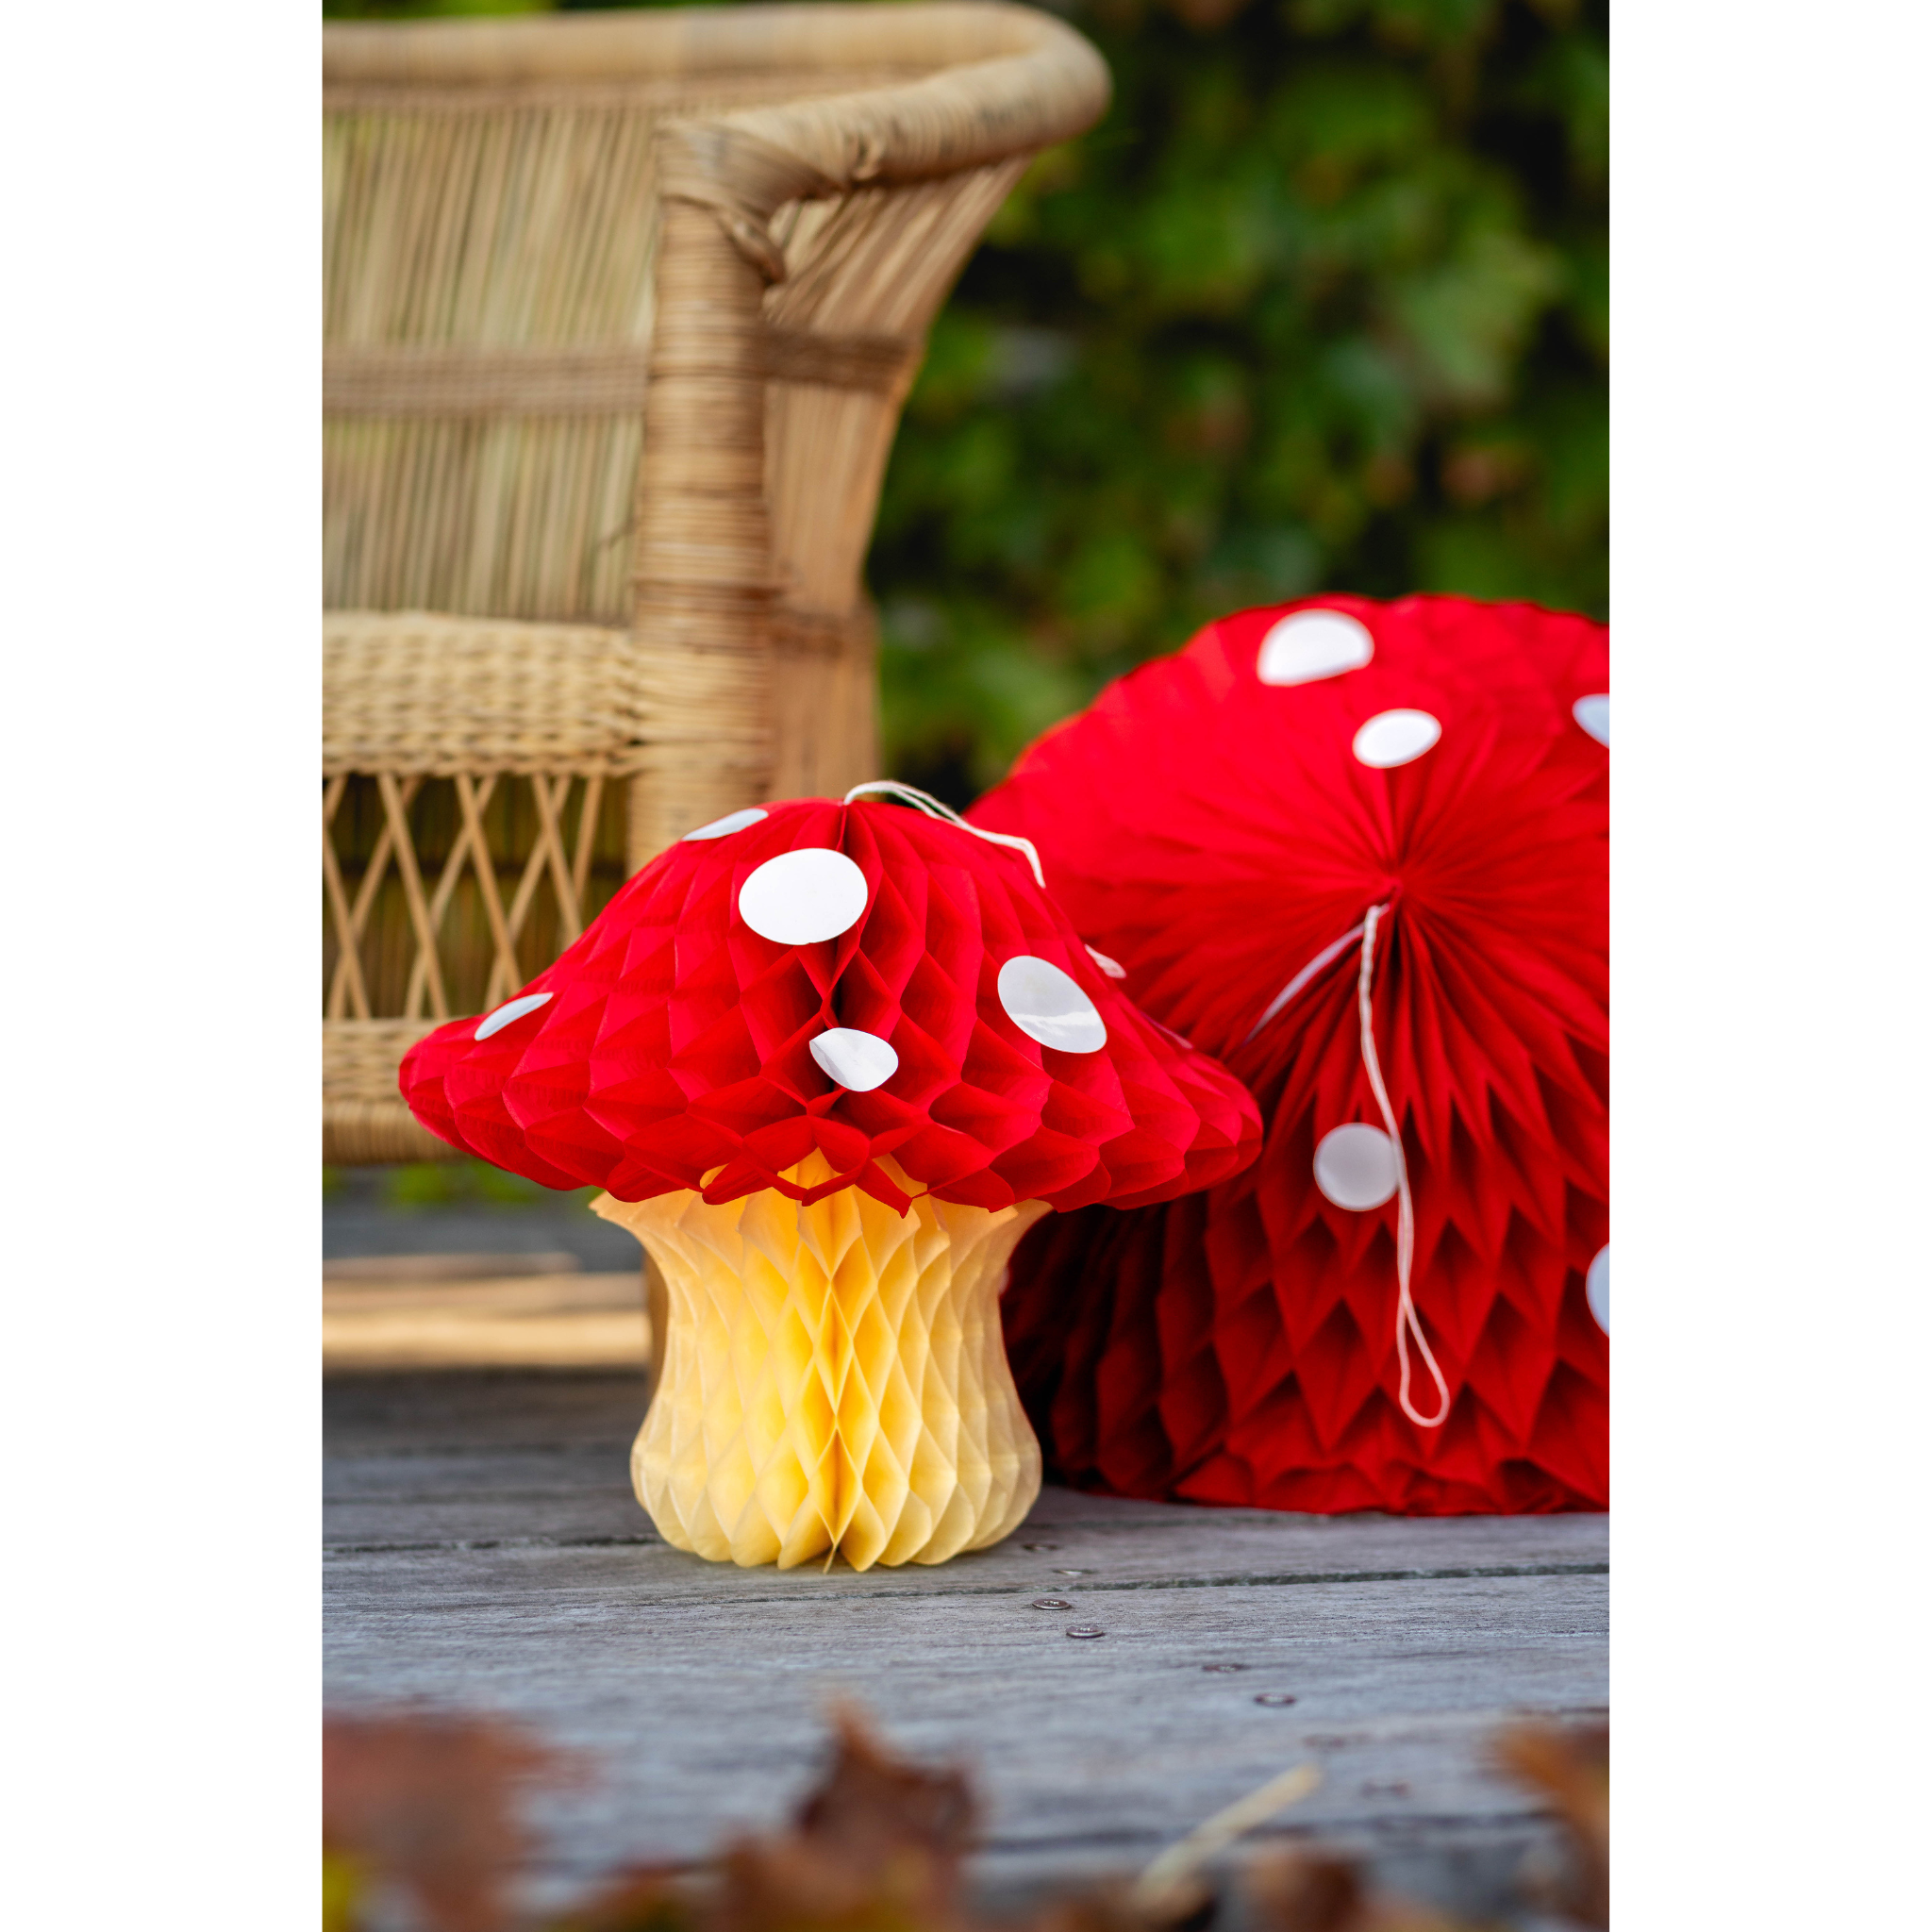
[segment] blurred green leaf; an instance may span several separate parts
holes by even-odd
[[[513,1208],[553,1204],[575,1197],[587,1204],[597,1191],[592,1188],[560,1192],[477,1159],[458,1161],[411,1163],[387,1170],[382,1190],[388,1207],[405,1208],[427,1208],[477,1204]]]
[[[377,19],[504,15],[553,10],[556,0],[323,0],[324,18]]]
[[[1390,305],[1401,337],[1414,359],[1416,383],[1425,400],[1464,408],[1494,406],[1507,399],[1511,376],[1536,322],[1564,283],[1562,266],[1554,250],[1539,247],[1508,227],[1479,228],[1462,242],[1453,257],[1394,285]]]
[[[1607,12],[1600,0],[1080,0],[1066,10],[1109,61],[1116,102],[1099,128],[1035,163],[968,267],[941,320],[890,467],[868,574],[885,609],[885,730],[891,768],[960,802],[1001,773],[1024,733],[1226,610],[1333,587],[1386,596],[1424,588],[1536,599],[1603,613],[1607,593]],[[1002,341],[1054,342],[1026,384],[1002,377]]]

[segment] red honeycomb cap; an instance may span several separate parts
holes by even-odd
[[[416,1043],[403,1062],[398,1084],[414,1116],[449,1143],[556,1189],[595,1184],[626,1201],[689,1189],[718,1204],[769,1187],[804,1201],[856,1185],[903,1211],[910,1199],[881,1160],[940,1198],[994,1208],[1034,1199],[1060,1208],[1157,1202],[1234,1174],[1259,1151],[1259,1117],[1251,1095],[1223,1066],[1138,1011],[1036,881],[1027,855],[954,824],[882,803],[807,800],[745,810],[690,834],[632,877],[581,938],[514,998],[485,1018],[450,1022]],[[816,1150],[833,1176],[808,1190],[786,1175]]]

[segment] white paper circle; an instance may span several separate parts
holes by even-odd
[[[1441,734],[1441,723],[1431,714],[1418,709],[1398,708],[1379,713],[1361,725],[1353,741],[1353,754],[1362,763],[1377,770],[1401,766],[1423,756],[1438,742]]]
[[[496,1008],[477,1025],[474,1038],[478,1041],[484,1041],[523,1016],[543,1006],[554,998],[554,993],[548,991],[520,996]]]
[[[1090,998],[1065,971],[1037,957],[1022,955],[1008,959],[1000,969],[996,985],[1002,1008],[1023,1032],[1041,1044],[1070,1053],[1090,1054],[1104,1047],[1108,1037],[1105,1023]]]
[[[1331,1130],[1318,1144],[1313,1162],[1314,1178],[1322,1193],[1334,1205],[1352,1211],[1366,1211],[1381,1206],[1398,1191],[1398,1169],[1392,1142],[1382,1129],[1364,1124],[1350,1124]]]
[[[1609,742],[1609,697],[1607,693],[1587,695],[1576,700],[1573,708],[1573,714],[1579,726],[1590,736],[1607,747]]]
[[[849,929],[864,913],[869,891],[861,869],[844,854],[826,847],[805,847],[782,854],[756,867],[739,891],[739,912],[751,930],[778,944],[797,945],[833,939]]]
[[[1609,1246],[1607,1242],[1598,1252],[1589,1266],[1586,1277],[1586,1291],[1589,1307],[1599,1326],[1607,1335],[1608,1327]]]
[[[686,841],[711,840],[725,837],[765,819],[768,815],[764,808],[749,808],[729,814],[686,833],[683,837]]]
[[[827,1076],[841,1087],[863,1093],[880,1086],[897,1071],[900,1057],[886,1040],[864,1030],[840,1027],[826,1030],[808,1042],[812,1057]]]
[[[1127,971],[1119,962],[1088,944],[1085,949],[1103,974],[1113,979],[1125,979]]]
[[[1305,608],[1281,619],[1266,633],[1257,658],[1257,675],[1266,685],[1284,687],[1327,678],[1370,663],[1374,654],[1373,636],[1358,620],[1339,611]]]

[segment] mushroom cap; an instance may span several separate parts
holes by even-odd
[[[1325,598],[1242,612],[1208,626],[1179,654],[1134,672],[1034,745],[970,816],[1038,844],[1048,885],[1087,938],[1125,967],[1124,991],[1246,1078],[1269,1125],[1260,1160],[1204,1196],[1103,1227],[1080,1219],[1037,1230],[1016,1256],[1005,1307],[1013,1369],[1053,1465],[1072,1481],[1134,1493],[1298,1508],[1499,1509],[1603,1507],[1607,1499],[1607,1344],[1587,1301],[1587,1272],[1607,1239],[1607,630],[1578,616],[1450,597]],[[1393,1163],[1360,1055],[1356,929],[1370,907],[1393,902],[1376,941],[1374,1029],[1415,1201],[1415,1305],[1456,1399],[1443,1427],[1421,1430],[1396,1406]]]
[[[880,1157],[938,1198],[991,1208],[1038,1198],[1058,1207],[1154,1202],[1232,1174],[1258,1151],[1259,1119],[1252,1097],[1224,1067],[1141,1014],[1103,972],[1017,852],[895,805],[802,800],[739,814],[685,837],[630,879],[575,944],[494,1014],[449,1023],[420,1041],[403,1061],[398,1085],[416,1118],[451,1144],[554,1188],[599,1185],[625,1201],[691,1189],[716,1204],[771,1187],[805,1202],[855,1185],[903,1211],[909,1199]],[[833,1177],[807,1190],[785,1176],[816,1149]]]

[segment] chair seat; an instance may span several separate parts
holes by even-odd
[[[397,1090],[397,1068],[408,1048],[440,1023],[426,1019],[400,1020],[325,1020],[323,1031],[324,1162],[327,1165],[358,1165],[462,1158],[462,1154],[418,1125],[402,1102]]]
[[[635,769],[648,711],[626,629],[429,613],[326,611],[324,623],[324,775],[355,773],[437,775],[570,771],[578,774],[624,775]]]

